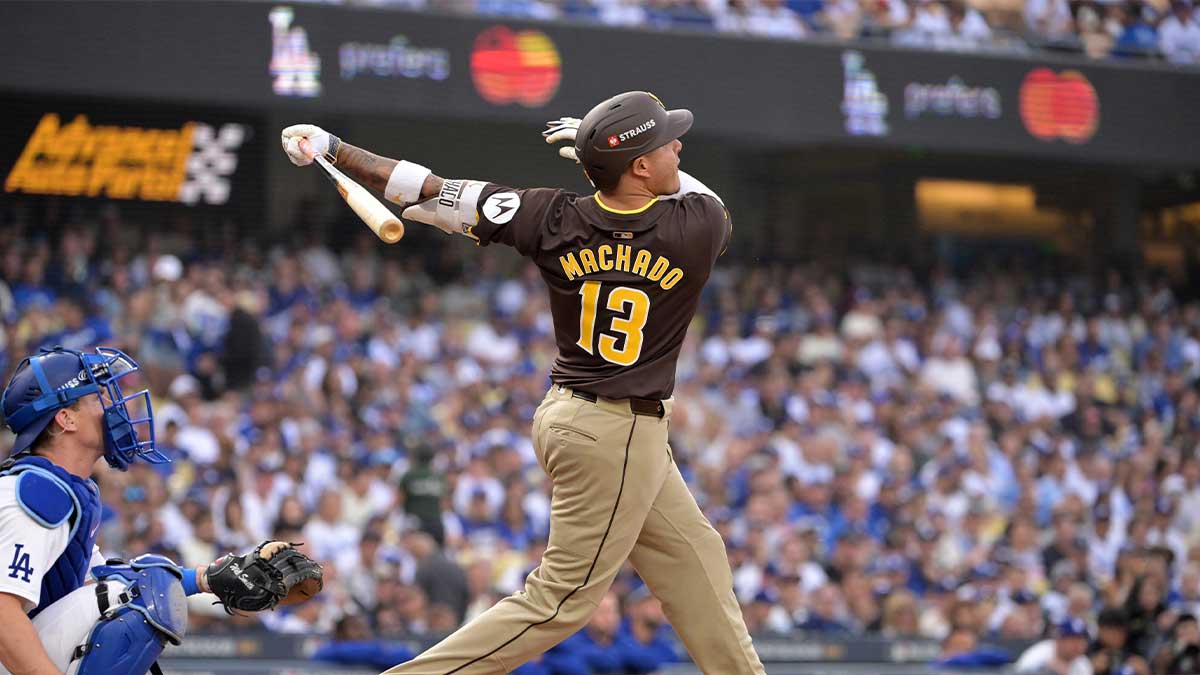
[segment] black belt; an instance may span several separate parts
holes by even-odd
[[[627,399],[629,403],[630,409],[633,414],[651,416],[661,418],[665,415],[665,411],[662,400],[632,397]],[[576,390],[572,390],[572,397],[593,403],[597,402],[599,398],[597,395],[587,392]]]

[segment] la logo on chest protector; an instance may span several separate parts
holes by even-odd
[[[497,224],[505,224],[511,221],[520,206],[520,197],[514,192],[500,192],[492,195],[486,200],[482,208],[483,215],[491,222]]]

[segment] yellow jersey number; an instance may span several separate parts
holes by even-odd
[[[601,289],[601,283],[597,281],[585,281],[580,291],[582,297],[580,321],[580,338],[577,345],[589,354],[595,355],[597,348],[600,357],[609,362],[623,366],[633,365],[640,356],[643,343],[643,330],[647,321],[651,301],[644,291],[628,287],[616,287],[609,291],[606,303],[607,310],[626,315],[613,317],[610,329],[624,336],[624,345],[617,349],[618,338],[602,332],[596,341],[595,324]]]

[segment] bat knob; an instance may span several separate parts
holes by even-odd
[[[404,227],[402,222],[398,220],[391,220],[382,224],[379,230],[379,236],[386,244],[393,244],[399,241],[404,235]]]

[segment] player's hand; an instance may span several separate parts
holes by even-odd
[[[296,124],[283,129],[281,135],[281,141],[283,149],[292,163],[297,166],[306,166],[312,163],[312,157],[301,149],[300,140],[307,139],[311,152],[329,155],[331,147],[335,147],[341,142],[336,137],[317,126],[309,124]],[[332,161],[336,157],[330,157]]]
[[[541,133],[549,145],[564,141],[569,141],[570,145],[561,148],[557,151],[561,157],[571,160],[578,164],[579,162],[574,146],[578,130],[582,120],[577,118],[569,117],[563,117],[556,120],[548,121],[546,130]]]

